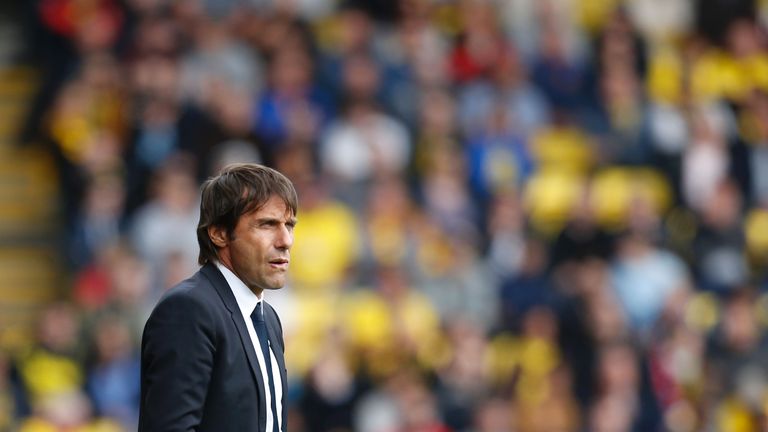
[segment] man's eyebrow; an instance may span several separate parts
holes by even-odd
[[[269,223],[278,223],[283,221],[283,219],[281,218],[269,217],[261,217],[263,218],[258,218],[254,221],[256,224]],[[296,225],[298,222],[297,218],[293,217],[292,217],[288,219],[287,218],[286,223]]]

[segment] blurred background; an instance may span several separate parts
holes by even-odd
[[[0,4],[0,431],[135,431],[138,413],[140,336],[147,315],[164,290],[196,271],[199,183],[229,162],[257,161],[279,169],[295,182],[301,202],[289,286],[267,296],[281,316],[288,345],[290,431],[654,432],[768,430],[768,352],[765,335],[768,311],[768,0],[6,0]]]

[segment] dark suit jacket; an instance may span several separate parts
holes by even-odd
[[[195,275],[169,290],[156,306],[146,324],[142,340],[141,367],[141,395],[139,431],[146,432],[168,431],[265,432],[266,417],[265,386],[252,341],[234,296],[224,277],[214,264],[206,264]],[[283,431],[287,429],[285,396],[287,389],[284,349],[281,323],[273,308],[265,303],[265,319],[282,380]]]

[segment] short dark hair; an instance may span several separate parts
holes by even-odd
[[[224,227],[230,237],[231,236],[241,216],[259,209],[273,196],[279,196],[295,216],[298,209],[298,199],[294,186],[288,178],[274,169],[254,163],[236,163],[225,166],[218,175],[210,178],[201,186],[200,218],[197,229],[197,237],[200,250],[198,261],[200,266],[218,259],[218,249],[209,236],[208,231],[209,226]]]

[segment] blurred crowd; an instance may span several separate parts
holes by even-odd
[[[35,0],[27,6],[32,62],[38,66],[42,82],[25,131],[25,139],[47,146],[59,164],[64,252],[69,278],[61,281],[64,298],[44,309],[34,339],[21,351],[0,355],[0,428],[27,432],[135,430],[138,416],[139,344],[144,320],[163,291],[196,271],[199,183],[229,162],[260,162],[279,169],[294,181],[301,198],[289,286],[266,297],[282,317],[286,340],[290,431],[431,432],[626,432],[759,431],[768,429],[768,349],[764,334],[768,317],[768,0]]]

